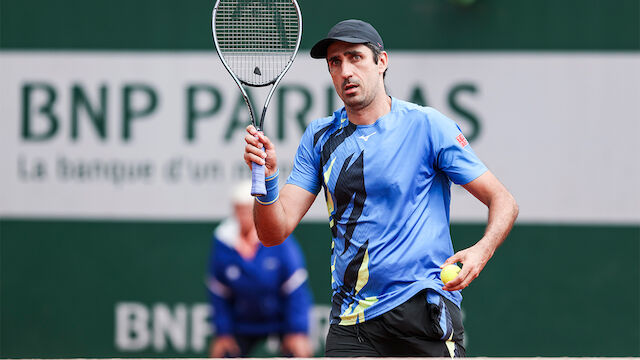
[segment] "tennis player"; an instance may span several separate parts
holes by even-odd
[[[331,116],[313,121],[303,134],[287,184],[279,192],[277,159],[274,144],[249,125],[244,158],[249,165],[253,162],[266,164],[267,196],[256,198],[254,210],[259,239],[267,246],[280,244],[295,228],[323,187],[330,218],[331,232],[332,309],[325,353],[327,357],[386,356],[464,356],[463,329],[460,310],[461,292],[477,277],[509,232],[518,214],[518,208],[514,198],[474,153],[458,126],[451,120],[433,108],[423,107],[391,97],[385,91],[384,78],[389,62],[382,38],[370,24],[359,20],[346,20],[335,25],[311,50],[311,57],[326,60],[333,85],[345,105]],[[488,222],[484,236],[474,245],[454,254],[449,231],[450,182],[461,185],[488,207]],[[440,267],[457,262],[463,263],[463,269],[455,279],[444,285],[439,277]]]

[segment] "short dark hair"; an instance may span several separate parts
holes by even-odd
[[[375,45],[371,43],[367,43],[363,44],[365,45],[372,51],[373,55],[373,59],[375,64],[378,64],[378,60],[380,55],[382,52],[382,50],[378,47]],[[383,75],[383,79],[385,78],[388,68],[384,71]]]

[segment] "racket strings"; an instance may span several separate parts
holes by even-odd
[[[296,50],[298,36],[300,32],[298,14],[294,5],[290,0],[228,0],[219,2],[215,18],[215,28],[219,51],[221,55],[240,80],[252,85],[265,85],[275,80],[291,60]]]

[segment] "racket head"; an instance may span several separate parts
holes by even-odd
[[[302,19],[301,12],[296,0],[217,0],[212,13],[212,34],[216,50],[223,64],[238,86],[248,107],[252,122],[260,132],[269,101],[279,82],[290,67],[298,51],[302,34]],[[259,124],[257,124],[252,106],[243,84],[255,87],[273,85],[265,101]],[[265,181],[265,166],[253,163],[252,168],[252,196],[266,196]]]
[[[291,65],[299,48],[302,32],[302,19],[300,9],[295,0],[217,0],[212,16],[212,30],[215,47],[224,65],[237,82],[250,86],[265,86],[273,84],[286,72]]]

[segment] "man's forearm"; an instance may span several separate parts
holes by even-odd
[[[286,216],[281,201],[279,200],[269,205],[262,205],[256,202],[254,205],[254,220],[258,236],[261,242],[265,246],[273,246],[281,244],[289,234],[286,230]]]
[[[518,206],[512,195],[509,192],[505,191],[500,193],[487,204],[489,212],[488,217],[488,221],[483,238],[477,243],[491,251],[491,256],[504,241],[511,230],[519,212]]]
[[[280,190],[278,199],[269,205],[262,205],[257,202],[254,205],[254,220],[260,241],[266,246],[272,246],[280,244],[290,235],[314,201],[316,196],[308,191],[297,186],[289,184],[287,184]]]

